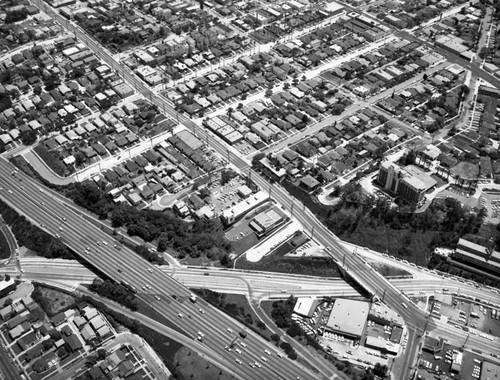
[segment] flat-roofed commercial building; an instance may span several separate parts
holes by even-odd
[[[492,243],[487,246],[472,242],[464,238],[460,238],[454,253],[452,254],[453,259],[466,263],[477,268],[484,269],[495,274],[500,274],[500,252],[496,251]]]
[[[332,310],[325,328],[327,331],[355,339],[360,339],[364,330],[370,308],[370,304],[367,302],[345,299],[335,299]]]
[[[260,213],[255,216],[253,220],[248,224],[255,232],[259,236],[263,235],[270,231],[283,222],[284,218],[276,210],[272,209]]]
[[[308,297],[302,297],[297,299],[293,312],[301,316],[309,318],[313,316],[315,310],[317,305],[318,305],[318,300],[314,298]]]

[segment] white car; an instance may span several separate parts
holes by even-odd
[[[228,332],[232,334],[233,332],[233,330],[232,329],[228,327],[227,330]]]
[[[150,268],[147,269],[149,273],[153,273],[153,270]]]
[[[267,362],[267,359],[263,356],[261,356],[260,359],[265,362]]]
[[[255,361],[257,362],[254,363],[255,365],[256,366],[259,368],[263,367],[262,366],[259,362]]]
[[[184,317],[182,313],[180,313],[177,315],[181,318],[183,318]]]
[[[248,346],[243,342],[240,342],[240,345],[245,348],[246,347]]]
[[[277,355],[278,356],[281,358],[285,357],[284,356],[281,352],[278,352]]]
[[[271,355],[271,352],[270,351],[266,349],[266,350],[263,351],[268,355]]]
[[[238,348],[236,348],[235,351],[236,352],[241,355],[242,353],[242,351]]]
[[[236,358],[235,360],[238,364],[242,365],[242,361],[240,359]]]

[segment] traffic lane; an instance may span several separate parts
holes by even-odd
[[[19,373],[19,369],[13,364],[13,360],[9,356],[5,348],[1,348],[0,351],[0,364],[1,372],[5,377],[6,375],[5,379],[21,379],[21,377]]]

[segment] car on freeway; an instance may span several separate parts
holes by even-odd
[[[259,362],[255,361],[257,362],[254,363],[255,365],[256,366],[259,368],[263,367],[262,366]]]
[[[8,192],[9,194],[13,194],[13,193],[9,188]],[[43,203],[42,204],[43,206]]]
[[[199,311],[200,313],[205,314],[205,311],[204,310],[200,308]]]
[[[242,351],[238,348],[236,348],[235,351],[236,352],[241,355],[242,353]]]
[[[179,318],[183,318],[184,317],[182,313],[180,313],[178,314]]]
[[[153,273],[153,270],[150,268],[147,269],[149,273]]]
[[[281,352],[278,352],[277,355],[278,356],[281,358],[285,357],[284,356]]]
[[[231,347],[230,347],[226,345],[224,348],[228,351],[230,351],[228,352],[232,351]]]
[[[267,359],[263,356],[261,356],[260,359],[265,362],[267,362]]]
[[[58,228],[60,229],[58,230],[63,231],[63,228],[61,227]]]
[[[255,367],[254,363],[249,362],[249,366],[253,368],[255,368]]]
[[[247,346],[244,342],[240,342],[240,345],[244,348],[248,347]]]
[[[60,235],[56,233],[55,236],[56,238],[60,238]]]
[[[232,329],[228,327],[227,330],[228,332],[232,334],[233,332],[233,330]]]
[[[270,351],[266,349],[266,350],[263,351],[268,355],[271,355],[271,352]]]
[[[236,358],[235,360],[238,364],[242,365],[242,361],[240,359]]]
[[[119,268],[117,269],[119,273],[122,273],[122,270]]]
[[[65,221],[67,220],[66,217],[62,217],[62,220]]]
[[[109,244],[105,241],[102,241],[102,244],[106,246]]]
[[[157,301],[160,301],[161,300],[159,296],[154,296]]]

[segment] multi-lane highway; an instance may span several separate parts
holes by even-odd
[[[0,198],[34,223],[55,236],[107,276],[118,282],[125,280],[138,290],[137,296],[149,304],[156,310],[173,322],[195,340],[198,331],[205,334],[203,344],[222,359],[226,367],[230,368],[243,379],[269,379],[273,378],[292,379],[299,377],[305,379],[313,379],[319,377],[295,362],[277,356],[275,347],[249,330],[245,341],[247,345],[240,358],[243,364],[237,365],[234,351],[230,353],[223,348],[245,327],[223,313],[209,306],[202,299],[193,304],[189,299],[190,291],[181,284],[125,247],[122,247],[108,235],[84,219],[71,208],[63,207],[57,198],[50,195],[45,188],[20,172],[14,176],[10,174],[15,168],[5,160],[0,159]],[[265,348],[274,353],[267,358],[267,362],[263,362],[260,358],[265,355]],[[262,368],[253,368],[248,363],[260,362]],[[229,333],[228,327],[234,332]]]
[[[57,214],[52,204],[41,207],[36,198],[36,189],[23,190],[14,184],[11,177],[7,185],[14,187],[15,193],[7,193],[4,199],[37,222],[46,218],[46,225],[52,229],[51,233],[61,235],[64,242],[81,253],[88,244],[91,252],[87,257],[90,262],[112,278],[126,277],[139,289],[146,284],[151,285],[153,289],[144,293],[140,291],[139,295],[151,302],[155,302],[154,291],[170,300],[168,306],[164,305],[166,300],[157,301],[157,307],[171,319],[176,319],[180,309],[196,315],[197,307],[185,301],[182,305],[177,301],[168,298],[170,292],[179,292],[185,297],[188,291],[179,284],[165,276],[157,268],[148,267],[146,263],[133,264],[139,260],[130,252],[126,250],[118,252],[113,248],[111,243],[107,246],[96,246],[96,241],[109,239],[104,233],[82,221],[74,221],[69,219],[78,219],[78,215],[69,210],[71,215],[65,223],[61,223],[61,215]],[[402,304],[404,298],[398,289],[367,265],[361,257],[344,247],[336,237],[322,225],[310,211],[306,209],[294,215],[305,229],[315,231],[315,238],[320,244],[330,248],[329,252],[353,278],[399,313],[408,323],[410,330],[408,347],[416,347],[417,330],[422,332],[426,323],[427,314],[412,304],[405,308]],[[64,19],[40,0],[34,2],[57,20],[83,42],[139,92],[165,112],[196,132],[205,141],[209,141],[210,145],[223,157],[228,156],[231,152],[227,146],[209,132],[202,129],[185,116],[177,113],[170,102],[161,96],[155,94],[127,68],[116,62],[110,54],[78,27]],[[252,378],[281,375],[287,377],[299,371],[306,378],[313,378],[311,374],[293,364],[284,365],[278,360],[274,360],[261,369],[241,368],[241,373]],[[224,324],[235,323],[210,308],[210,315],[193,317],[189,324],[179,319],[178,324],[192,332],[191,324],[197,329],[210,328],[215,335],[224,336]],[[273,196],[278,202],[291,208],[296,200],[282,188],[276,185],[272,189]],[[394,374],[397,379],[407,378],[407,374],[415,355],[415,351],[410,350],[403,361],[402,371]],[[230,159],[231,163],[244,173],[248,172],[248,163],[236,154],[231,154]],[[252,180],[263,189],[270,189],[270,183],[256,173],[252,173]],[[258,356],[260,342],[248,348],[254,356]],[[5,174],[12,170],[5,162],[0,167]],[[213,350],[220,349],[219,345],[213,343]],[[210,339],[207,334],[207,344],[211,344]],[[256,342],[258,337],[252,337]]]

